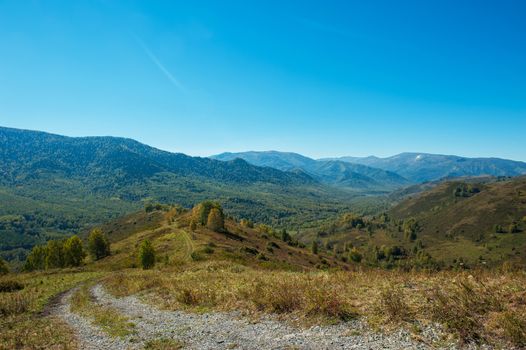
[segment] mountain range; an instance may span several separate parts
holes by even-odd
[[[385,190],[399,188],[405,185],[458,177],[491,176],[517,176],[526,174],[526,163],[517,161],[497,158],[470,158],[451,155],[445,155],[421,153],[402,153],[391,157],[381,158],[373,156],[367,157],[353,157],[327,158],[315,160],[298,154],[273,151],[228,153],[211,156],[211,158],[228,161],[238,158],[243,159],[252,164],[288,171],[295,170],[301,170],[323,183],[350,188]]]
[[[449,178],[471,176],[517,176],[526,174],[526,163],[518,161],[496,158],[470,158],[453,155],[447,155],[420,153],[402,153],[391,157],[381,158],[373,156],[365,157],[350,157],[330,158],[330,160],[337,160],[355,164],[359,164],[394,172],[413,182],[417,183],[442,179]]]
[[[364,165],[335,160],[315,160],[295,153],[291,153],[272,151],[261,152],[223,153],[211,157],[211,158],[225,161],[232,161],[236,159],[242,159],[254,165],[282,170],[288,172],[300,173],[304,172],[318,181],[325,184],[344,188],[356,191],[369,191],[384,192],[393,190],[409,184],[409,181],[396,173]]]
[[[295,153],[268,152],[225,153],[209,158],[193,157],[180,153],[171,153],[154,148],[130,139],[113,137],[69,137],[41,132],[0,127],[0,254],[10,260],[24,260],[27,249],[48,239],[64,237],[139,209],[150,203],[177,203],[188,208],[206,199],[214,199],[222,204],[227,214],[237,218],[245,218],[279,227],[299,228],[309,227],[349,211],[369,213],[387,209],[393,200],[383,194],[399,191],[416,182],[448,176],[481,175],[511,176],[526,173],[526,164],[502,159],[472,159],[453,156],[418,155],[368,159],[315,160]]]

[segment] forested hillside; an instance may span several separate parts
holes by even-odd
[[[73,138],[40,132],[0,128],[0,250],[7,259],[22,259],[26,249],[49,238],[70,235],[82,229],[138,209],[151,202],[176,203],[189,207],[200,201],[211,198],[219,200],[230,215],[278,225],[285,223],[292,225],[300,225],[330,216],[348,208],[352,195],[324,186],[304,173],[284,172],[276,169],[254,166],[240,159],[227,162],[172,153],[159,150],[129,139],[110,137],[95,137]]]

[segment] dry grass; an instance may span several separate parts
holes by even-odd
[[[456,280],[449,286],[435,287],[430,296],[430,309],[432,319],[440,322],[459,335],[460,339],[465,342],[483,340],[484,326],[484,320],[491,312],[503,312],[503,297],[498,286],[492,285],[487,285],[481,281],[476,281],[472,278]]]
[[[411,325],[417,320],[425,323],[440,322],[446,327],[447,331],[463,342],[482,341],[490,343],[519,346],[524,342],[526,274],[522,272],[498,274],[488,271],[471,271],[475,278],[464,272],[443,272],[435,273],[370,270],[366,271],[296,272],[258,270],[225,262],[199,262],[186,268],[158,271],[145,271],[131,270],[113,274],[103,281],[111,292],[118,295],[126,295],[147,291],[147,300],[168,309],[183,309],[191,311],[227,310],[240,310],[252,313],[272,313],[303,320],[307,323],[344,321],[356,316],[363,316],[376,326]]]
[[[0,299],[0,316],[4,317],[5,316],[16,315],[21,314],[28,311],[29,307],[31,303],[31,296],[26,294],[16,293],[8,293],[10,294],[3,295]]]
[[[72,271],[51,271],[7,276],[0,278],[0,284],[5,285],[4,292],[0,292],[0,349],[76,349],[76,342],[72,331],[60,320],[42,313],[52,298],[58,294],[73,287],[78,283],[98,276],[100,274],[88,272]],[[25,287],[20,290],[20,286]]]
[[[383,320],[387,322],[398,323],[405,321],[411,321],[413,316],[414,316],[412,311],[406,300],[404,289],[397,286],[386,286],[380,292],[377,307],[375,313],[378,315],[385,315]]]

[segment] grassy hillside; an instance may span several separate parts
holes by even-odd
[[[101,227],[112,243],[113,255],[96,263],[100,268],[114,270],[137,266],[137,252],[140,242],[147,239],[151,241],[157,253],[158,260],[161,265],[170,266],[182,265],[196,261],[228,261],[242,265],[260,268],[292,270],[310,270],[316,268],[344,267],[348,265],[325,254],[316,255],[304,246],[299,246],[293,242],[289,243],[283,241],[277,232],[252,228],[244,226],[232,219],[226,219],[224,232],[215,232],[202,225],[192,229],[190,224],[191,218],[191,212],[179,207],[167,207],[163,210],[158,210],[149,212],[141,211],[107,223]]]
[[[478,182],[474,179],[467,181],[451,181],[435,185],[426,191],[408,198],[382,215],[370,216],[362,216],[354,214],[343,215],[339,220],[328,222],[320,229],[304,230],[301,234],[301,239],[305,242],[316,240],[335,256],[348,256],[350,247],[355,247],[363,256],[363,260],[368,264],[390,267],[399,266],[434,266],[438,268],[457,267],[494,266],[509,262],[526,265],[526,177],[521,177],[494,182]]]

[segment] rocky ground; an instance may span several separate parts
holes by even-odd
[[[287,323],[270,316],[255,321],[244,317],[237,313],[223,313],[217,312],[201,314],[160,310],[144,303],[135,297],[116,298],[106,292],[100,284],[92,288],[93,301],[100,305],[113,307],[126,316],[135,324],[135,333],[124,337],[112,337],[91,323],[88,319],[71,312],[69,303],[73,290],[63,295],[52,312],[65,320],[76,332],[80,349],[141,349],[152,339],[169,339],[177,341],[186,349],[345,349],[436,349],[431,345],[434,340],[438,340],[438,332],[432,327],[424,328],[420,339],[416,340],[409,332],[402,330],[387,334],[371,331],[363,321],[355,320],[337,325],[296,328]]]

